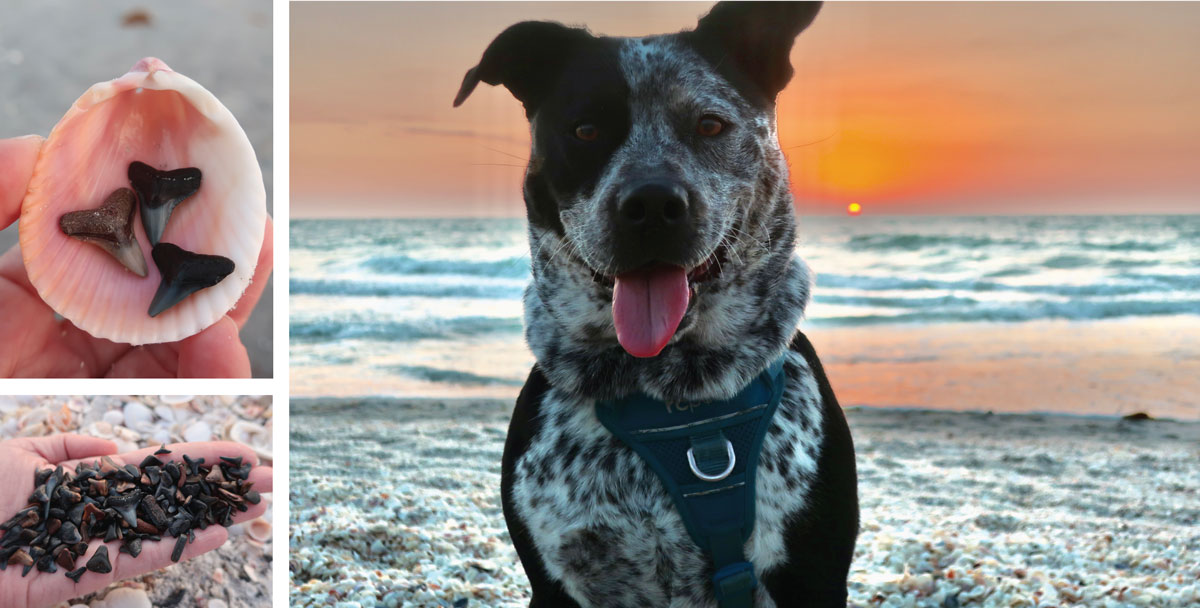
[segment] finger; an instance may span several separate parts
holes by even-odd
[[[222,457],[234,458],[241,457],[245,463],[257,465],[258,459],[254,451],[247,446],[235,442],[217,441],[215,442],[198,442],[169,444],[164,447],[171,453],[155,456],[163,462],[182,462],[182,458],[185,454],[192,460],[204,459],[205,464],[214,464]],[[161,449],[161,446],[145,448],[112,456],[112,460],[119,466],[129,464],[140,465],[145,458]],[[64,467],[77,465],[80,460],[92,464],[93,460],[84,458],[63,463]]]
[[[53,574],[39,573],[35,584],[31,584],[29,606],[49,606],[68,599],[85,595],[103,588],[116,581],[137,576],[172,565],[171,556],[176,542],[175,538],[165,537],[162,541],[143,541],[141,554],[135,558],[128,554],[119,552],[120,542],[104,543],[92,541],[86,554],[76,561],[76,567],[84,567],[101,545],[106,545],[112,570],[108,573],[84,572],[77,584],[68,578],[60,571]],[[220,526],[209,526],[206,530],[195,530],[195,540],[187,544],[183,551],[180,563],[217,548],[228,538],[228,531]]]
[[[118,448],[114,442],[101,438],[72,434],[59,434],[44,437],[28,438],[20,438],[12,441],[19,447],[36,453],[52,464],[60,464],[75,461],[91,457],[115,454]]]
[[[251,370],[248,352],[240,339],[237,324],[227,315],[213,325],[198,334],[180,342],[179,347],[178,376],[182,378],[250,378]]]
[[[0,167],[4,167],[0,174],[0,229],[4,228],[16,221],[20,214],[21,202],[25,195],[43,139],[39,136],[33,135],[8,139],[0,139]]]
[[[250,317],[266,286],[273,268],[273,220],[268,216],[266,223],[263,243],[252,280],[250,284],[235,306],[228,314],[237,324],[239,328],[243,327]]]

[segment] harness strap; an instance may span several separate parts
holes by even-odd
[[[720,608],[751,608],[757,583],[752,564],[746,558],[743,547],[753,531],[755,515],[755,476],[763,439],[783,394],[782,356],[734,397],[725,401],[668,405],[642,394],[596,404],[596,415],[604,426],[644,460],[664,485],[694,542],[712,559],[714,592]]]

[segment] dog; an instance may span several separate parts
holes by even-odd
[[[713,563],[687,531],[674,501],[645,461],[598,420],[596,404],[639,392],[672,408],[730,398],[782,357],[784,388],[758,453],[752,533],[741,547],[756,579],[753,606],[843,606],[859,520],[853,444],[847,424],[811,343],[796,329],[810,296],[811,272],[795,252],[795,222],[787,166],[776,136],[775,99],[794,74],[789,58],[795,37],[814,20],[821,3],[721,3],[699,20],[695,30],[638,38],[611,38],[551,22],[520,22],[501,32],[466,75],[453,105],[460,106],[480,82],[505,86],[522,104],[531,126],[532,148],[523,188],[529,224],[532,281],[524,296],[526,339],[537,359],[513,411],[502,463],[502,503],[508,529],[533,591],[530,606],[577,607],[718,606]]]

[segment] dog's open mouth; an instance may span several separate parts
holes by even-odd
[[[674,264],[655,263],[612,276],[595,273],[594,278],[599,282],[613,285],[613,317],[619,343],[630,354],[636,357],[653,357],[659,354],[674,335],[694,294],[694,286],[719,276],[725,257],[724,247],[719,247],[710,257],[689,270]]]

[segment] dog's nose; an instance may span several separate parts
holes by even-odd
[[[651,262],[682,263],[691,258],[695,235],[694,215],[687,190],[675,180],[651,179],[636,182],[620,192],[614,207],[615,265],[619,267],[632,268]]]
[[[632,188],[619,200],[617,213],[618,221],[624,228],[645,231],[668,230],[672,227],[687,222],[688,210],[687,192],[678,184],[666,181],[647,181]]]

